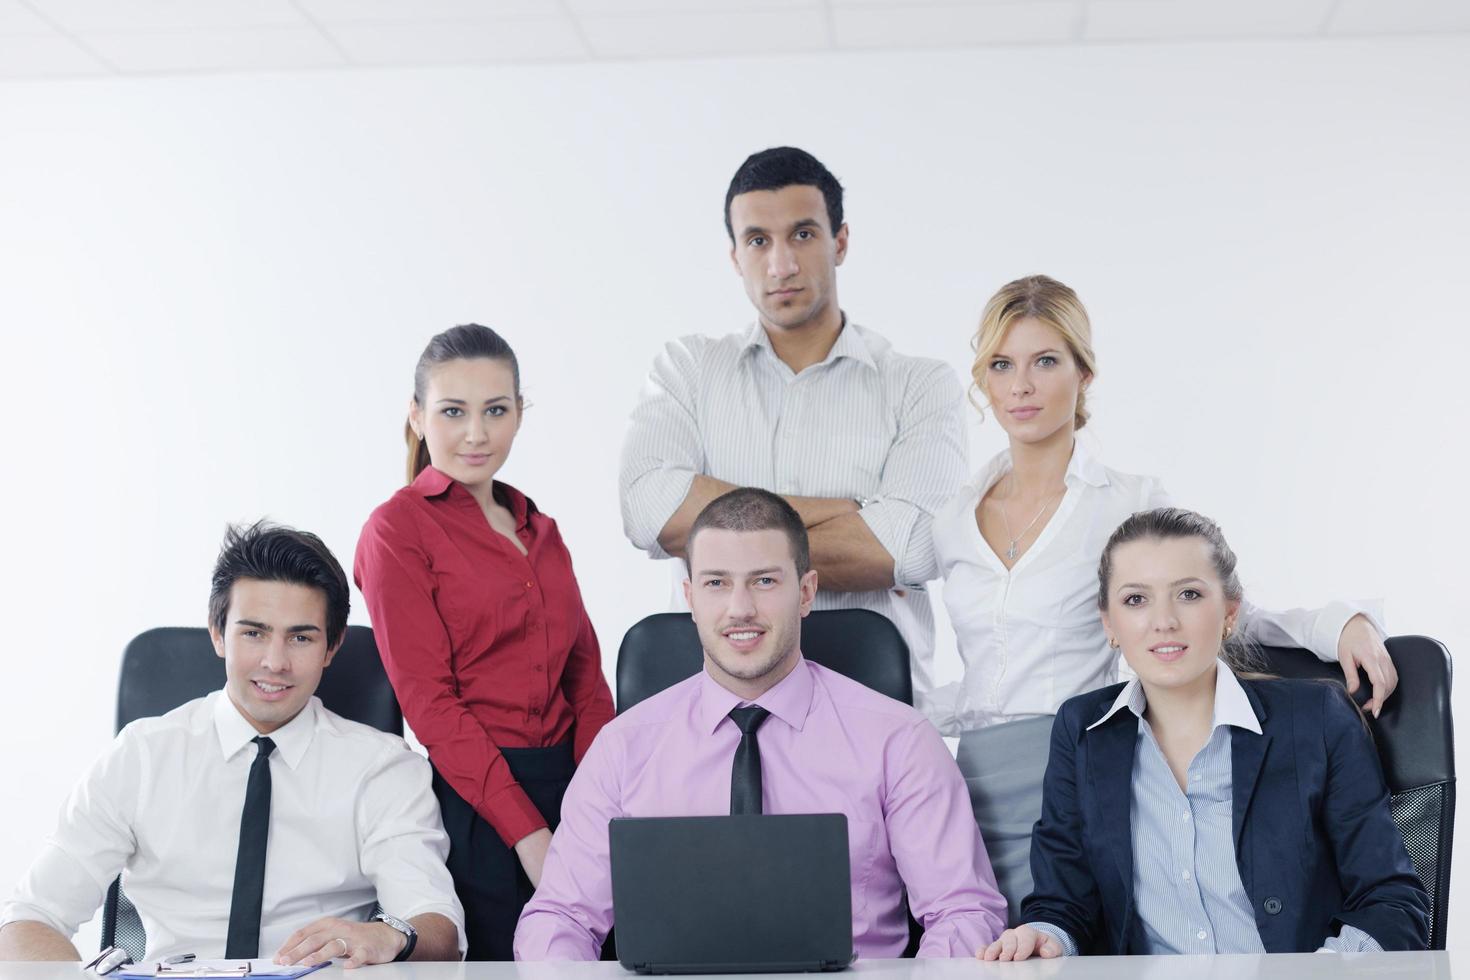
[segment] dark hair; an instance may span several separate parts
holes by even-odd
[[[752,154],[739,167],[730,182],[725,199],[724,218],[727,231],[733,244],[735,238],[730,216],[730,205],[735,196],[752,191],[777,190],[794,185],[813,186],[820,190],[826,203],[831,230],[834,236],[843,223],[843,188],[829,170],[811,154],[795,147],[775,147]]]
[[[703,529],[717,529],[745,532],[768,530],[781,530],[788,538],[798,576],[804,576],[811,567],[809,543],[805,527],[799,515],[782,497],[761,488],[744,487],[732,490],[718,497],[703,508],[692,524],[685,541],[686,568],[692,573],[691,557],[694,538]]]
[[[322,540],[314,534],[262,520],[250,525],[232,525],[227,528],[213,572],[209,602],[209,622],[218,632],[225,630],[233,584],[241,579],[282,582],[320,589],[326,600],[326,638],[329,648],[335,648],[345,632],[350,604],[349,584],[343,569]]]
[[[483,358],[505,361],[511,369],[517,406],[521,408],[521,392],[518,360],[512,348],[494,329],[472,323],[453,327],[433,337],[423,351],[415,367],[413,396],[415,404],[422,406],[429,373],[434,367],[453,360]],[[408,451],[407,468],[407,482],[411,483],[430,463],[428,448],[424,441],[415,435],[409,422],[405,421],[405,439]]]
[[[1108,609],[1108,593],[1112,576],[1112,561],[1114,550],[1122,544],[1141,539],[1163,540],[1168,539],[1199,538],[1209,546],[1212,566],[1220,580],[1225,597],[1233,602],[1243,601],[1244,593],[1237,572],[1237,560],[1218,525],[1208,518],[1195,512],[1179,508],[1159,508],[1152,510],[1134,513],[1118,526],[1107,541],[1100,561],[1098,573],[1099,586],[1098,603],[1101,610]],[[1260,658],[1254,647],[1237,632],[1223,641],[1221,655],[1236,673],[1257,671],[1260,666]]]

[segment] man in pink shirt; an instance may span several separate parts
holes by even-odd
[[[521,915],[515,937],[516,959],[596,960],[613,921],[608,824],[612,818],[721,814],[735,812],[797,813],[840,812],[847,816],[850,849],[854,947],[863,957],[898,957],[909,939],[903,896],[924,928],[920,957],[972,957],[1004,929],[1006,902],[998,892],[960,773],[935,729],[916,711],[801,657],[800,621],[809,611],[818,587],[800,517],[780,496],[746,487],[720,496],[702,511],[688,532],[686,593],[704,650],[704,671],[617,716],[598,735],[569,786],[538,890]]]

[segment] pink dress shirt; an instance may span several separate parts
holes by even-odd
[[[802,658],[790,674],[754,702],[772,713],[759,730],[764,813],[842,812],[847,817],[850,847],[854,946],[861,957],[898,957],[909,939],[902,894],[906,885],[913,914],[926,927],[918,956],[969,957],[993,940],[1004,927],[1006,902],[998,892],[961,774],[937,732],[917,711]],[[639,704],[605,726],[585,756],[568,789],[538,890],[522,912],[515,938],[516,959],[596,960],[613,921],[607,823],[618,817],[728,814],[731,768],[740,733],[727,712],[745,702],[703,672]]]

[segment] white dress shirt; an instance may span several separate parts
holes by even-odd
[[[963,394],[954,370],[940,361],[899,355],[882,336],[848,321],[825,359],[796,374],[777,356],[761,324],[723,337],[691,336],[669,343],[657,358],[634,413],[622,453],[620,491],[625,532],[634,545],[655,558],[667,558],[657,536],[685,498],[696,474],[788,495],[869,500],[858,513],[893,559],[896,588],[869,592],[819,591],[814,609],[869,608],[892,619],[910,648],[916,696],[932,688],[933,613],[923,584],[937,576],[929,525],[933,511],[953,494],[965,478],[967,445],[962,423]],[[682,581],[682,561],[675,575]]]
[[[154,718],[140,719],[127,726],[65,801],[56,829],[0,914],[0,921],[37,920],[70,938],[94,913],[118,871],[146,929],[149,960],[184,952],[215,958],[224,955],[244,797],[257,733],[221,691]],[[403,920],[433,911],[455,922],[464,951],[463,913],[445,864],[448,842],[430,785],[430,766],[400,739],[333,714],[314,696],[295,719],[271,734],[271,817],[261,916],[260,956],[271,957],[293,931],[324,915],[366,920],[375,903]]]
[[[939,571],[945,580],[943,594],[964,666],[963,679],[935,691],[919,705],[947,736],[1015,719],[1054,714],[1066,698],[1111,684],[1119,679],[1120,657],[1108,645],[1098,610],[1098,567],[1105,543],[1121,522],[1135,512],[1174,505],[1156,478],[1117,472],[1100,464],[1078,440],[1065,475],[1065,492],[1057,509],[1033,543],[1009,571],[980,533],[974,511],[986,492],[1012,468],[1008,450],[997,455],[934,515],[933,532]],[[1259,644],[1304,647],[1326,662],[1336,662],[1338,640],[1345,624],[1355,614],[1364,613],[1382,630],[1378,605],[1334,602],[1320,609],[1271,612],[1244,603],[1236,626]]]

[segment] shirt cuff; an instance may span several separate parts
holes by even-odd
[[[1043,922],[1029,922],[1025,924],[1038,932],[1054,938],[1062,948],[1063,956],[1078,956],[1078,950],[1075,942],[1069,933],[1059,927]]]
[[[693,470],[668,468],[650,471],[639,477],[635,485],[624,491],[624,527],[626,535],[633,544],[654,559],[672,558],[659,544],[658,537],[664,527],[686,499],[697,474]]]
[[[517,783],[504,789],[485,800],[482,807],[477,809],[480,814],[495,830],[507,847],[512,847],[522,839],[539,830],[548,827],[547,821]]]
[[[1318,611],[1312,630],[1312,652],[1322,661],[1332,663],[1338,662],[1338,647],[1342,632],[1348,621],[1356,615],[1364,615],[1378,632],[1381,640],[1388,636],[1384,625],[1382,600],[1363,600],[1358,601],[1336,601],[1328,603]]]
[[[909,554],[914,528],[919,516],[916,510],[906,503],[878,498],[870,501],[856,512],[893,560],[895,588],[923,591],[926,581],[938,575],[934,557],[932,540],[912,549],[922,553]]]
[[[12,901],[0,908],[0,929],[14,922],[35,922],[51,929],[68,940],[74,937],[75,931],[40,907],[22,902]]]
[[[1327,938],[1318,952],[1356,953],[1361,952],[1382,952],[1382,947],[1372,936],[1353,926],[1344,924],[1341,929],[1339,935]]]

